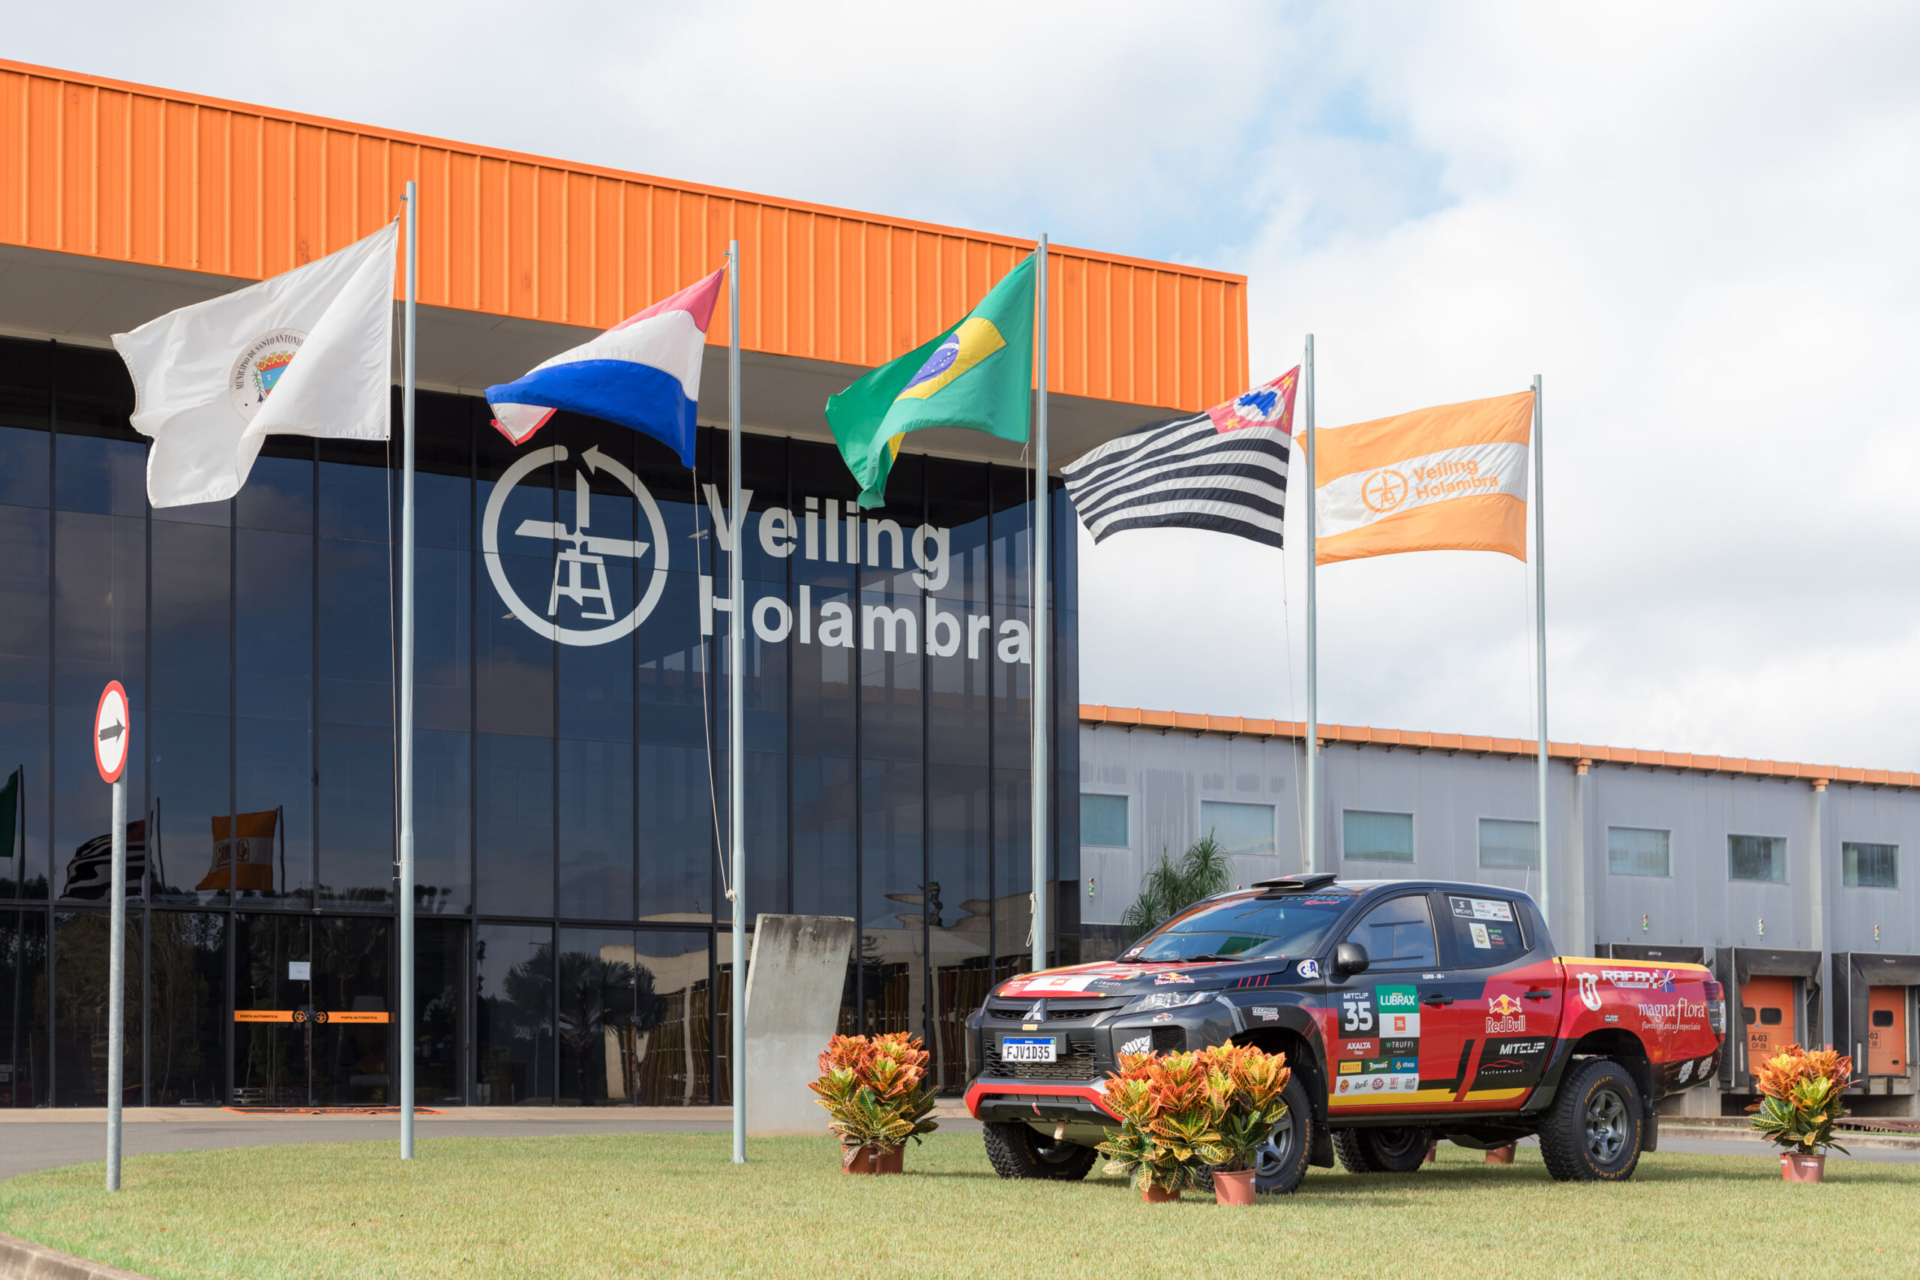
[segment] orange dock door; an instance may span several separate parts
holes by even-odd
[[[1869,988],[1869,1023],[1867,1041],[1867,1074],[1874,1076],[1906,1076],[1909,1072],[1907,1013],[1907,988],[1903,986],[1875,986]]]
[[[1794,978],[1756,975],[1741,988],[1741,1017],[1747,1040],[1747,1071],[1753,1074],[1762,1061],[1784,1050],[1796,1040],[1794,1012]]]

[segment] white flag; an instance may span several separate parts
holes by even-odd
[[[239,492],[268,434],[380,440],[389,438],[393,291],[398,235],[398,220],[338,252],[255,285],[169,313],[113,339],[136,388],[132,427],[153,439],[147,471],[149,500],[155,508],[224,500]]]

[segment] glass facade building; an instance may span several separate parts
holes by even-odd
[[[1031,471],[902,455],[880,511],[855,509],[856,488],[830,445],[775,436],[746,437],[744,522],[724,518],[725,435],[703,430],[698,475],[636,432],[562,414],[518,449],[494,430],[482,400],[422,393],[419,403],[415,955],[398,957],[394,892],[397,450],[342,441],[273,440],[232,502],[155,511],[145,501],[146,442],[127,426],[133,390],[115,353],[66,343],[0,339],[0,767],[18,797],[0,868],[0,1106],[95,1106],[105,1102],[108,790],[93,768],[87,730],[102,686],[118,678],[132,696],[126,1103],[342,1106],[396,1101],[392,1013],[402,960],[416,965],[418,1101],[427,1104],[704,1104],[726,1101],[730,969],[721,852],[728,756],[725,652],[727,557],[742,554],[749,619],[745,682],[748,911],[853,916],[861,927],[840,1016],[843,1030],[911,1030],[926,1037],[943,1091],[963,1087],[962,1022],[995,977],[1025,967],[1030,949]],[[1047,931],[1056,959],[1077,958],[1079,782],[1075,531],[1064,491],[1051,492],[1053,917]]]

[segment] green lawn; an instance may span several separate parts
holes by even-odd
[[[1648,1156],[1629,1185],[1557,1185],[1525,1148],[1514,1166],[1485,1166],[1479,1153],[1441,1145],[1440,1162],[1409,1178],[1314,1170],[1299,1194],[1232,1211],[1190,1194],[1179,1205],[1143,1206],[1120,1180],[1095,1176],[1081,1184],[1000,1182],[989,1170],[978,1137],[942,1134],[908,1152],[906,1177],[844,1178],[829,1140],[755,1140],[746,1167],[731,1166],[725,1134],[423,1140],[413,1164],[398,1162],[395,1143],[286,1145],[129,1158],[120,1195],[103,1192],[99,1163],[0,1181],[0,1230],[158,1277],[608,1276],[751,1272],[770,1277],[956,1274],[989,1276],[1250,1274],[1342,1276],[1602,1276],[1913,1275],[1920,1266],[1920,1167],[1835,1161],[1825,1186],[1783,1185],[1773,1157]]]

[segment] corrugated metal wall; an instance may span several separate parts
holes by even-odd
[[[1822,793],[1798,777],[1761,777],[1596,762],[1581,776],[1573,761],[1555,760],[1550,779],[1554,863],[1553,926],[1562,950],[1585,954],[1595,942],[1718,947],[1738,946],[1902,953],[1920,952],[1920,789],[1836,782]],[[1235,859],[1239,882],[1298,871],[1303,867],[1298,801],[1303,756],[1296,740],[1096,723],[1081,726],[1082,791],[1129,797],[1129,845],[1125,848],[1082,847],[1082,873],[1099,879],[1082,912],[1087,923],[1115,924],[1137,893],[1140,878],[1164,851],[1176,857],[1201,834],[1200,802],[1223,799],[1277,806],[1278,856]],[[1538,893],[1539,874],[1479,867],[1479,818],[1532,819],[1535,813],[1536,766],[1525,756],[1334,742],[1323,748],[1324,784],[1321,841],[1330,858],[1341,851],[1343,809],[1413,814],[1413,862],[1338,861],[1340,874],[1354,878],[1432,877],[1494,884]],[[1608,827],[1661,829],[1669,833],[1670,874],[1662,878],[1609,872]],[[1891,888],[1846,887],[1842,875],[1842,845],[1850,840],[1899,846],[1899,885]],[[1728,836],[1778,837],[1786,841],[1786,880],[1778,884],[1731,878]]]
[[[406,180],[421,183],[421,301],[428,304],[602,329],[720,266],[729,238],[743,242],[743,344],[756,351],[860,365],[875,365],[925,340],[956,319],[1033,243],[579,166],[0,61],[0,243],[253,279],[274,275],[365,236],[396,214]],[[1221,402],[1248,385],[1245,280],[1239,276],[1056,247],[1051,255],[1050,389],[1066,394],[1191,410]],[[709,334],[725,342],[725,298]]]

